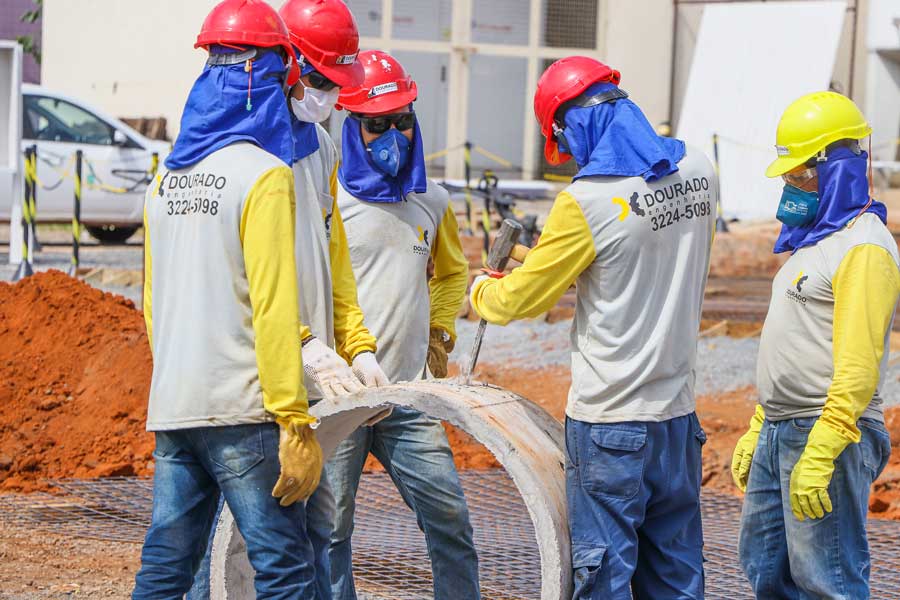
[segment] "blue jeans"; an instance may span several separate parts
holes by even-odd
[[[356,494],[366,457],[370,451],[386,469],[407,505],[415,512],[420,529],[424,532],[433,574],[435,600],[476,600],[480,598],[478,578],[478,563],[468,509],[445,432],[440,422],[408,408],[395,407],[391,416],[370,427],[361,427],[339,445],[330,461],[325,466],[336,499],[337,512],[330,553],[333,597],[337,600],[356,600],[356,592],[352,577],[351,544]]]
[[[596,424],[566,419],[567,489],[575,600],[698,599],[704,596],[703,543],[700,506],[701,448],[707,439],[694,413],[661,422],[627,422],[608,424]]]
[[[753,459],[744,502],[740,534],[739,553],[741,564],[757,597],[769,599],[845,599],[860,600],[869,598],[870,559],[866,534],[866,524],[870,486],[885,467],[890,455],[890,438],[882,423],[869,419],[861,419],[858,424],[862,437],[860,443],[848,445],[835,462],[835,469],[828,491],[834,510],[822,518],[800,521],[793,516],[789,500],[790,477],[794,466],[805,448],[808,436],[816,418],[800,418],[774,422],[766,420],[763,425]]]
[[[247,544],[249,559],[256,572],[255,585],[258,599],[290,599],[315,597],[315,591],[312,547],[304,529],[295,524],[305,522],[305,509],[302,502],[283,508],[270,494],[279,475],[278,447],[279,437],[277,424],[266,424],[199,428],[157,432],[156,437],[153,510],[141,557],[141,568],[136,577],[133,600],[180,600],[188,591],[205,552],[220,494],[224,497]]]
[[[329,558],[329,549],[335,510],[335,500],[324,472],[319,485],[306,504],[306,531],[313,548],[317,600],[331,600],[331,572]],[[195,576],[193,584],[185,600],[210,600],[210,572],[211,550],[216,527],[212,527],[210,533],[205,554]],[[220,498],[217,511],[213,521],[215,526],[225,502]]]

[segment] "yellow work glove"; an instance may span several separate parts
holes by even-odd
[[[790,500],[792,512],[797,519],[802,521],[807,517],[812,519],[819,518],[832,511],[832,505],[827,489],[834,471],[834,462],[851,441],[838,433],[821,420],[817,420],[809,434],[805,449],[793,469],[790,481]]]
[[[762,406],[757,405],[755,412],[750,421],[750,428],[738,441],[733,454],[731,469],[734,483],[742,492],[746,491],[747,484],[754,454],[765,417]]]
[[[436,327],[431,327],[430,331],[427,358],[427,366],[432,375],[436,378],[445,378],[448,373],[448,353],[452,351],[454,345],[452,340],[446,332],[442,328]]]
[[[272,492],[272,496],[280,499],[280,506],[288,506],[299,500],[306,500],[318,486],[322,470],[323,456],[314,432],[310,425],[291,423],[287,425],[280,425],[279,456],[281,470],[279,478]]]

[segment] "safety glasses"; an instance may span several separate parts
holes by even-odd
[[[399,131],[406,131],[410,129],[415,125],[416,119],[416,115],[415,112],[399,113],[375,116],[364,116],[356,114],[351,116],[360,122],[367,132],[374,134],[382,134],[389,130],[392,125]]]
[[[333,89],[338,85],[317,71],[311,71],[307,76],[310,85],[308,86],[310,87],[324,91],[329,91]]]
[[[816,176],[816,168],[807,168],[799,171],[786,173],[782,175],[783,180],[790,185],[799,188],[806,184]]]

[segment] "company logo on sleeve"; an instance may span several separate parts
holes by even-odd
[[[800,271],[794,279],[792,280],[791,285],[786,291],[786,296],[790,299],[800,304],[805,305],[807,301],[807,297],[801,294],[804,285],[809,278],[803,271]]]
[[[420,255],[426,255],[430,254],[430,244],[429,237],[430,231],[420,226],[417,226],[417,242],[419,243],[413,245],[413,252]]]
[[[332,213],[324,208],[322,208],[321,211],[326,234],[326,238],[330,241],[331,237],[331,233]]]

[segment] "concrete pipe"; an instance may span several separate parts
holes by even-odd
[[[317,434],[326,457],[356,428],[389,406],[413,407],[432,417],[446,421],[463,430],[487,448],[507,471],[521,494],[534,525],[541,561],[541,600],[569,599],[572,593],[570,542],[566,514],[564,451],[564,431],[562,425],[539,406],[513,393],[494,386],[480,384],[462,385],[451,380],[437,381],[431,380],[368,389],[358,394],[319,402],[312,411],[321,421]],[[215,600],[247,600],[255,597],[253,586],[253,570],[248,560],[244,543],[226,506],[218,523],[212,549],[211,578],[211,597]]]

